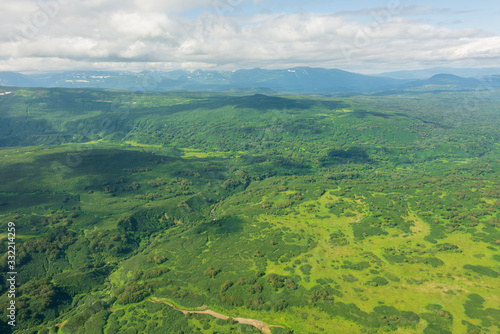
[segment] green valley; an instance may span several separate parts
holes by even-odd
[[[500,203],[500,117],[498,88],[464,91],[406,90],[366,95],[343,94],[328,96],[288,94],[250,95],[186,91],[156,92],[80,89],[2,87],[0,91],[13,92],[0,97],[0,232],[2,243],[2,268],[8,267],[9,222],[15,223],[16,327],[9,326],[9,269],[0,272],[1,333],[378,333],[497,333],[500,329],[500,218],[497,211]]]

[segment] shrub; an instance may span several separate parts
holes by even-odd
[[[215,278],[221,271],[221,270],[216,268],[210,267],[205,270],[204,275],[210,278]]]

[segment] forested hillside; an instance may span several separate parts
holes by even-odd
[[[9,222],[15,223],[16,327],[7,325],[9,300],[8,269],[1,271],[1,333],[435,333],[495,333],[500,331],[500,303],[498,285],[500,270],[499,163],[500,91],[436,92],[413,90],[372,95],[338,96],[284,95],[278,96],[188,92],[168,93],[55,88],[47,89],[0,87],[0,231],[3,246],[2,269],[8,266]]]

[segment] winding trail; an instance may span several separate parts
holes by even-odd
[[[207,314],[214,317],[219,319],[226,320],[230,319],[230,317],[214,311],[206,309],[205,305],[199,308],[199,311],[186,310],[180,309],[169,303],[163,299],[153,297],[151,302],[163,303],[184,314]],[[274,327],[285,328],[281,326],[267,325],[266,323],[256,320],[252,319],[238,318],[233,318],[233,320],[239,323],[254,326],[264,334],[271,334],[270,328]]]

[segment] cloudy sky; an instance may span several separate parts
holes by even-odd
[[[336,68],[366,73],[445,66],[454,67],[500,67],[500,4],[496,1],[459,1],[391,0],[357,0],[341,1],[319,0],[17,0],[2,3],[0,15],[0,71],[37,72],[92,69],[138,71],[142,70],[197,69],[282,68],[301,66]]]

